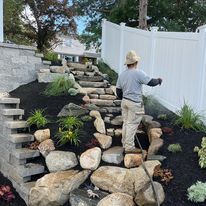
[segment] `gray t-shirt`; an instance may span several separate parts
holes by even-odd
[[[148,76],[142,71],[138,69],[133,69],[127,69],[121,73],[119,77],[118,78],[116,87],[123,90],[123,98],[124,98],[137,102],[142,102],[142,86],[143,84],[147,85],[151,79],[149,76]]]

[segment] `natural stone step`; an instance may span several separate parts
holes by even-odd
[[[43,58],[44,56],[44,54],[42,53],[35,53],[36,58],[37,57],[39,57]]]
[[[0,104],[19,104],[20,103],[20,99],[19,98],[15,98],[3,97],[4,98],[0,98]]]
[[[13,155],[18,159],[27,159],[31,158],[38,157],[40,154],[39,150],[33,150],[26,148],[20,148],[22,149],[17,149],[12,151]]]
[[[116,100],[116,96],[114,95],[100,95],[99,98],[105,100]]]
[[[109,85],[105,82],[96,82],[86,81],[88,82],[84,81],[79,81],[80,86],[85,87],[90,87],[97,88],[106,87]]]
[[[24,115],[24,110],[20,109],[2,109],[1,113],[2,111],[2,115],[8,116],[23,115]]]
[[[109,100],[95,99],[90,99],[90,101],[91,103],[96,105],[99,106],[114,106],[113,100]]]
[[[105,79],[101,76],[84,76],[86,75],[82,76],[79,75],[75,76],[76,79],[81,81],[94,82],[100,82],[104,80]]]
[[[105,111],[109,113],[120,113],[121,111],[121,107],[102,107],[100,111],[100,112],[104,112]]]
[[[29,127],[28,126],[26,121],[7,121],[6,123],[6,127],[12,129],[17,129]]]
[[[30,134],[24,133],[18,133],[16,134],[12,134],[9,136],[9,140],[14,143],[23,143],[27,142],[34,141],[34,136]]]
[[[44,65],[51,65],[51,61],[44,60],[42,61]]]
[[[85,87],[80,89],[80,93],[85,94],[105,94],[105,88],[99,88],[89,87]]]
[[[26,177],[38,174],[40,174],[44,173],[44,166],[39,164],[29,163],[26,164],[18,167],[17,171],[21,177]]]

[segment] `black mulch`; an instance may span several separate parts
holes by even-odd
[[[155,119],[159,113],[168,113],[169,118],[164,121],[160,121],[163,127],[172,127],[174,132],[172,135],[165,134],[163,135],[164,145],[158,153],[168,157],[162,164],[162,168],[172,169],[172,171],[174,178],[167,186],[162,182],[166,195],[166,199],[162,206],[194,206],[196,205],[201,206],[206,205],[206,203],[199,204],[192,203],[187,200],[186,192],[188,187],[197,182],[197,180],[205,182],[206,180],[206,170],[199,167],[197,154],[193,152],[194,146],[200,146],[201,140],[205,134],[187,130],[182,130],[177,127],[173,127],[171,123],[171,119],[173,116],[170,112],[164,109],[155,108],[155,110],[146,107],[146,113],[152,115]],[[54,136],[58,128],[58,126],[54,123],[57,119],[56,116],[65,104],[72,102],[79,105],[84,103],[82,101],[82,96],[79,95],[74,97],[70,96],[51,97],[47,98],[41,94],[45,88],[47,84],[41,83],[33,82],[23,86],[10,93],[13,97],[17,97],[21,99],[20,109],[21,108],[25,110],[25,114],[24,118],[26,119],[32,110],[40,108],[45,108],[45,112],[50,118],[52,122],[48,126],[51,130],[51,135],[55,142]],[[92,122],[86,122],[84,125],[83,132],[80,137],[81,143],[79,147],[75,147],[69,144],[56,148],[59,150],[72,151],[78,155],[86,149],[86,145],[91,139],[95,130]],[[169,153],[167,149],[168,145],[173,143],[180,143],[183,150],[181,153],[173,154]],[[21,198],[16,194],[16,198],[11,205],[26,205]],[[148,142],[143,134],[139,138],[145,149],[148,147]],[[7,179],[0,175],[0,184],[9,184]],[[120,139],[116,138],[112,145],[121,145]],[[0,205],[4,206],[9,205],[0,201]],[[40,158],[35,162],[42,162],[44,158]]]

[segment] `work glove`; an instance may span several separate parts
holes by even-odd
[[[163,80],[161,79],[163,78],[158,78],[159,82],[159,85],[161,85]]]

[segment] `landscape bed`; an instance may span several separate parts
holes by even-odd
[[[168,184],[162,183],[166,197],[163,206],[196,206],[194,205],[202,206],[206,203],[194,203],[187,200],[187,189],[192,185],[198,181],[206,182],[205,169],[201,169],[198,164],[198,155],[193,152],[194,146],[200,146],[202,138],[206,134],[201,132],[197,132],[190,130],[186,130],[172,124],[174,114],[166,110],[165,108],[155,107],[149,104],[145,106],[146,114],[152,115],[156,120],[160,122],[163,128],[168,127],[173,129],[172,134],[164,133],[162,137],[164,140],[164,144],[158,153],[167,157],[167,159],[163,161],[162,166],[163,169],[171,169],[174,177]],[[83,95],[71,96],[47,97],[42,94],[47,84],[43,83],[33,82],[20,87],[10,93],[11,97],[16,97],[21,99],[20,108],[25,110],[24,118],[27,119],[30,114],[30,112],[36,109],[45,109],[45,113],[52,122],[47,125],[51,132],[51,136],[55,143],[57,142],[54,137],[58,129],[58,125],[54,122],[57,120],[57,115],[64,106],[72,102],[79,105],[83,105],[82,96]],[[83,132],[80,137],[81,142],[79,147],[68,144],[62,146],[56,145],[56,150],[61,150],[75,152],[77,156],[79,155],[87,149],[87,145],[93,137],[93,135],[96,131],[92,120],[84,123]],[[168,151],[168,145],[178,143],[182,146],[182,152],[176,153],[175,154]],[[8,205],[17,205],[22,206],[26,205],[22,199],[15,193],[16,198]],[[145,135],[141,135],[139,138],[144,148],[147,149],[148,145],[148,141]],[[164,113],[167,114],[167,118],[164,120],[157,119],[157,115]],[[7,179],[1,176],[1,184],[9,184]],[[120,138],[113,142],[113,146],[121,145]],[[0,205],[5,206],[9,204],[0,199]],[[43,163],[44,158],[39,158],[34,161],[39,161]],[[31,128],[31,133],[35,128]],[[67,202],[64,206],[69,205]],[[104,165],[103,161],[100,165]],[[125,165],[121,164],[122,168]],[[157,180],[161,180],[157,178]]]

